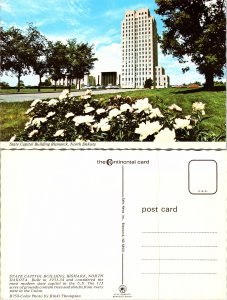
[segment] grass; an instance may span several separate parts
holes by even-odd
[[[212,131],[219,135],[220,131],[219,126],[225,130],[225,116],[226,112],[225,101],[226,93],[223,87],[217,87],[212,91],[205,91],[201,89],[194,89],[176,88],[149,90],[139,90],[118,93],[124,96],[129,96],[137,98],[143,98],[147,97],[153,102],[159,102],[158,98],[163,99],[164,103],[170,105],[174,103],[182,107],[183,111],[186,115],[190,114],[191,108],[193,102],[202,102],[206,103],[206,115],[211,116],[211,118],[207,119],[203,123],[207,130]],[[24,114],[30,105],[31,101],[26,102],[4,102],[0,103],[0,115],[1,121],[0,125],[1,141],[8,141],[13,135],[18,133],[24,129],[24,126],[28,119],[28,117]],[[107,100],[112,96],[116,96],[116,94],[104,94],[100,95],[95,95],[96,98],[103,98]]]
[[[12,103],[8,102],[4,102],[0,103],[0,140],[3,141],[8,141],[12,136],[17,134],[22,131],[23,131],[25,123],[27,122],[28,118],[25,114],[26,110],[27,110],[31,103],[30,101],[28,102],[14,102]]]
[[[48,88],[44,87],[46,88],[41,88],[41,90],[42,91],[38,92],[38,88],[21,88],[19,93],[18,91],[17,93],[17,88],[5,89],[0,89],[0,94],[30,94],[45,93],[60,92],[66,88],[62,88],[57,87],[56,92],[54,88]],[[76,89],[72,89],[72,92],[77,91]]]

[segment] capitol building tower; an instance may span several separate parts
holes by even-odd
[[[155,87],[167,87],[169,83],[169,78],[164,72],[160,73],[160,67],[158,67],[158,52],[157,31],[156,22],[153,16],[151,16],[148,8],[143,8],[138,10],[128,10],[125,12],[125,16],[121,26],[122,60],[122,77],[121,84],[122,88],[143,88],[146,80],[147,79],[151,78]]]

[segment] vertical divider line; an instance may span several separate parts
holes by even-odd
[[[121,273],[122,277],[122,286],[124,283],[124,244],[122,239],[122,275]],[[122,164],[122,205],[121,205],[123,208],[124,198],[124,167]],[[123,223],[124,213],[122,209],[122,223]],[[122,233],[123,231],[123,224],[122,225]],[[123,237],[122,238],[123,240]]]

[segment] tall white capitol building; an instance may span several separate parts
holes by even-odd
[[[147,79],[151,78],[155,87],[159,88],[168,87],[169,85],[169,77],[165,73],[164,68],[158,66],[158,52],[157,31],[156,22],[153,16],[151,16],[148,8],[145,8],[137,10],[127,10],[125,13],[125,17],[122,23],[121,28],[122,50],[122,71],[121,84],[122,88],[143,88],[146,80]]]

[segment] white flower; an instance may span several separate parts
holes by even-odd
[[[140,134],[140,141],[141,141],[147,138],[147,136],[151,135],[159,131],[162,127],[158,121],[152,123],[148,121],[145,122],[147,123],[141,122],[143,123],[140,123],[138,128],[136,128],[135,133]]]
[[[87,106],[84,111],[86,113],[88,113],[94,110],[94,108],[89,106]]]
[[[65,118],[69,118],[74,116],[74,113],[70,112],[66,114],[65,117]]]
[[[34,118],[32,121],[32,125],[35,125],[39,127],[41,126],[41,123],[45,123],[47,120],[47,118],[39,117],[41,118]]]
[[[149,116],[151,118],[160,117],[164,117],[159,109],[160,108],[152,108],[151,113]]]
[[[196,102],[192,104],[192,109],[194,112],[198,112],[197,111],[202,113],[202,115],[205,115],[205,109],[204,111],[205,107],[205,103],[200,102]]]
[[[55,137],[62,136],[63,138],[64,134],[64,130],[60,130],[56,131],[56,132],[53,136]]]
[[[175,120],[175,124],[173,124],[173,125],[175,129],[185,129],[183,128],[191,129],[192,127],[190,124],[190,120],[186,119],[184,119],[176,118]]]
[[[188,116],[184,116],[186,117],[184,118],[189,120],[191,117],[191,115],[187,115]]]
[[[29,114],[32,110],[33,112],[34,106],[30,108],[26,111],[25,115],[26,114]]]
[[[31,104],[31,108],[32,107],[36,106],[37,103],[42,102],[40,99],[38,99],[34,100]]]
[[[110,126],[108,122],[110,120],[107,118],[103,118],[103,120],[102,118],[98,124],[96,124],[95,128],[96,126],[98,130],[101,129],[101,131],[106,132],[104,131],[108,131],[110,130]]]
[[[34,130],[30,132],[28,136],[29,136],[30,139],[32,136],[37,134],[38,132],[38,130]]]
[[[68,96],[70,96],[69,90],[68,89],[64,89],[66,90],[63,90],[61,94],[59,96],[59,100],[62,100]]]
[[[16,136],[17,135],[15,135],[11,137],[9,141],[12,142],[15,140]]]
[[[74,121],[76,126],[81,125],[79,124],[86,123],[88,125],[90,125],[90,123],[95,122],[94,117],[95,116],[86,115],[84,116],[77,116],[73,118],[73,122]]]
[[[182,108],[175,104],[173,104],[167,108],[171,109],[170,110],[182,111]]]
[[[92,90],[88,90],[90,89],[86,90],[85,95],[92,95]]]
[[[171,130],[168,128],[164,128],[164,129],[160,131],[156,136],[155,134],[155,138],[154,142],[174,142],[176,137],[175,130]]]
[[[32,125],[32,118],[30,118],[30,119],[25,125],[25,129],[26,129]]]
[[[91,95],[87,94],[89,95],[82,95],[81,98],[82,99],[86,100],[91,98]]]
[[[56,114],[54,113],[56,112],[52,112],[52,111],[48,113],[46,117],[47,118],[51,117]]]
[[[151,109],[152,109],[152,105],[147,101],[149,101],[148,98],[143,98],[145,99],[140,99],[136,101],[136,103],[131,106],[135,109],[136,109],[136,112],[139,113],[143,111],[146,113],[150,113]]]
[[[117,95],[116,98],[117,99],[121,99],[121,95]]]
[[[48,104],[50,106],[55,106],[59,101],[56,99],[51,99]]]
[[[117,116],[122,113],[121,112],[121,111],[116,108],[115,108],[109,111],[109,118],[112,119],[112,118]]]
[[[99,109],[97,109],[96,112],[98,115],[104,113],[105,111],[105,109],[101,108]]]
[[[122,104],[120,107],[120,111],[123,112],[128,111],[126,110],[132,111],[132,108],[129,104],[125,103],[126,104]]]

